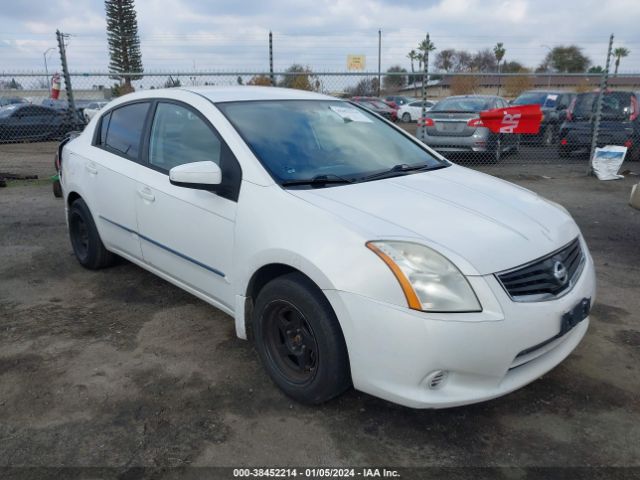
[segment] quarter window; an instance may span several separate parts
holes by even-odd
[[[147,112],[149,107],[149,103],[136,103],[123,106],[113,110],[108,116],[102,117],[101,134],[102,144],[114,152],[132,159],[137,159],[139,153],[142,133]]]
[[[154,166],[164,171],[168,171],[173,167],[184,164],[203,161],[212,161],[220,166],[221,148],[221,141],[201,118],[192,111],[182,106],[171,103],[158,103],[151,131],[149,149],[149,163]]]

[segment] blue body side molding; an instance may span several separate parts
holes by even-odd
[[[218,270],[188,256],[141,234],[134,230],[120,224],[100,215],[99,218],[130,233],[137,235],[141,239],[153,244],[181,258],[190,262],[215,274],[222,277],[226,277],[224,273]]]

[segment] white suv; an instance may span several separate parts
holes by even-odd
[[[307,404],[327,401],[352,385],[357,389],[410,407],[437,408],[477,402],[510,392],[541,376],[567,357],[584,336],[595,291],[594,264],[578,228],[564,208],[507,182],[451,164],[405,132],[357,105],[315,93],[266,87],[237,87],[154,90],[125,95],[106,106],[78,137],[61,146],[61,179],[72,246],[81,265],[94,269],[108,266],[116,253],[234,316],[237,335],[254,341],[265,368],[276,384],[292,397]]]

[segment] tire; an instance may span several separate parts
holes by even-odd
[[[343,393],[351,384],[348,356],[345,342],[337,319],[329,303],[320,290],[308,279],[300,273],[290,273],[274,279],[262,288],[257,297],[253,314],[253,327],[256,349],[269,376],[285,394],[303,404],[321,404]]]
[[[61,198],[63,195],[61,185],[59,180],[54,180],[52,186],[53,193],[55,198]]]
[[[640,146],[635,146],[637,147],[632,148],[628,156],[628,160],[632,162],[636,162],[640,161]]]
[[[68,218],[69,222],[69,233],[72,246],[75,255],[81,265],[86,268],[92,270],[104,268],[113,264],[116,258],[114,254],[106,250],[103,243],[100,238],[94,221],[89,209],[84,201],[79,198],[73,202],[69,210]]]
[[[548,147],[552,146],[554,143],[555,137],[554,130],[552,125],[546,125],[543,130],[541,137],[540,144],[541,142],[541,146]]]
[[[404,112],[402,116],[402,121],[405,123],[411,123],[412,119],[411,120],[411,116],[408,112]]]

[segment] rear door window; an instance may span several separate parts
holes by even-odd
[[[102,145],[114,153],[132,159],[137,160],[139,154],[142,134],[146,117],[149,109],[149,103],[143,102],[123,106],[115,109],[106,117],[102,119],[102,128],[101,133]],[[105,134],[105,122],[107,124]],[[106,118],[110,119],[106,122]]]

